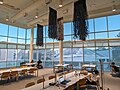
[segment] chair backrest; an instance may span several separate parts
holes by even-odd
[[[29,73],[33,73],[38,69],[34,68],[31,68],[29,71]]]
[[[57,76],[54,75],[52,75],[48,77],[49,80],[55,78]]]
[[[68,74],[70,72],[65,71],[67,72],[64,72],[64,74]]]
[[[20,71],[21,76],[22,75],[25,75],[27,73],[27,69],[24,69]]]
[[[44,80],[46,79],[42,78],[37,80],[37,84],[44,82],[46,81]]]
[[[119,67],[115,66],[110,67],[112,68],[112,71],[116,73],[117,72],[119,72]]]
[[[80,87],[81,86],[86,84],[87,82],[86,83],[86,78],[83,78],[85,79],[81,79],[79,82]]]
[[[45,80],[43,75],[43,78],[37,80],[37,84],[44,82],[43,83],[43,90],[44,88],[44,84]]]
[[[10,72],[4,72],[1,74],[1,78],[6,78],[10,77]]]
[[[29,82],[31,83],[27,83],[25,86],[25,88],[35,85],[35,82]]]
[[[65,73],[62,73],[58,74],[58,76],[63,76],[64,74]]]
[[[17,76],[18,75],[18,71],[11,71],[10,76]]]

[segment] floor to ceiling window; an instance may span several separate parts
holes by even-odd
[[[78,41],[74,40],[73,35],[73,23],[71,22],[64,23],[64,31],[63,56],[63,63],[72,63],[75,69],[76,68],[80,68],[82,63],[82,62],[87,63],[92,63],[97,64],[98,69],[100,68],[99,65],[99,60],[101,60],[103,61],[105,70],[109,70],[110,68],[109,63],[110,65],[110,62],[114,61],[119,63],[120,62],[120,58],[118,54],[115,53],[119,53],[120,41],[120,27],[119,22],[120,24],[119,18],[120,20],[120,15],[118,14],[119,15],[107,16],[97,18],[89,19],[88,21],[89,25],[88,30],[89,28],[89,33],[87,37],[87,41]],[[45,63],[45,67],[52,67],[54,63],[55,64],[59,63],[59,41],[48,38],[48,26],[44,26],[44,43],[45,41],[44,47],[38,48],[40,49],[36,52],[42,53],[42,50],[46,50],[43,52],[46,54],[41,54]]]

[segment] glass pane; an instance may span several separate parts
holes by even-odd
[[[15,49],[8,49],[7,57],[7,61],[16,61],[17,59],[17,50]]]
[[[7,59],[7,49],[0,49],[0,63],[2,61],[6,61]]]
[[[17,33],[18,27],[13,26],[9,26],[9,36],[12,37],[17,37]]]
[[[28,39],[27,41],[26,39],[26,44],[30,44],[30,39]]]
[[[34,38],[37,38],[37,28],[34,28]]]
[[[119,61],[120,63],[120,54],[119,56],[120,52],[120,46],[112,46],[114,47],[110,47],[110,60],[114,62],[116,62],[117,65],[117,63],[120,64]]]
[[[112,32],[109,32],[109,38],[119,38],[120,36],[120,31],[116,31]]]
[[[1,62],[0,60],[0,68],[6,68],[6,62]]]
[[[14,45],[8,44],[8,48],[15,49],[16,49],[16,45]]]
[[[76,69],[80,68],[79,69],[81,68],[81,64],[83,61],[83,48],[73,48],[72,51],[72,55],[71,55],[73,58],[73,68],[78,68]]]
[[[74,42],[73,45],[73,47],[83,47],[83,43],[81,42]]]
[[[110,69],[110,65],[108,63],[110,62],[109,55],[109,48],[107,47],[96,47],[96,59],[99,63],[100,60],[102,60],[104,69],[105,71],[109,71]],[[100,70],[100,66],[99,64],[97,68]]]
[[[108,46],[108,41],[106,39],[105,41],[101,40],[102,41],[96,41],[96,46]]]
[[[7,64],[7,68],[12,67],[16,67],[16,62],[10,61],[8,61]]]
[[[53,42],[53,39],[49,38],[46,38],[46,42]]]
[[[64,41],[70,41],[71,40],[71,36],[64,36]]]
[[[84,47],[92,47],[90,46],[95,47],[95,42],[84,42]]]
[[[37,50],[33,50],[33,60],[36,61],[37,59]]]
[[[4,24],[1,24],[0,22],[0,35],[7,36],[8,34],[8,25]]]
[[[90,19],[88,20],[89,26],[88,28],[89,32],[94,32],[94,28],[93,19]]]
[[[120,46],[120,40],[110,40],[109,43],[110,46]]]
[[[102,31],[106,31],[107,30],[107,26],[106,17],[102,17],[98,18],[95,18],[95,32]]]
[[[72,47],[72,43],[70,42],[64,42],[63,45],[64,49],[66,47]]]
[[[25,37],[26,29],[20,28],[19,27],[18,34],[18,38],[21,38],[25,39]]]
[[[8,42],[11,43],[17,43],[17,38],[8,38]]]
[[[30,39],[31,33],[31,29],[27,29],[27,38],[25,39]]]
[[[95,33],[95,38],[97,39],[101,39],[108,38],[107,32],[103,32],[105,33]]]
[[[21,44],[25,44],[25,39],[18,39],[18,43]]]
[[[25,45],[18,45],[18,49],[25,49]]]
[[[119,30],[120,28],[120,14],[116,15],[110,16],[108,16],[108,30]]]
[[[71,23],[70,22],[68,23],[64,23],[64,35],[68,35],[71,34]]]
[[[86,40],[90,40],[94,39],[94,33],[90,34],[89,33],[87,37]]]
[[[6,49],[7,48],[7,44],[0,44],[0,48],[5,48]]]
[[[95,48],[84,48],[84,62],[87,63],[94,63],[95,61]]]
[[[7,37],[4,37],[0,36],[0,42],[7,42]]]

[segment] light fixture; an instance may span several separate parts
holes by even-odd
[[[115,1],[112,1],[113,5],[112,7],[112,11],[115,12],[116,10]]]
[[[35,19],[39,18],[38,17],[38,9],[36,9],[36,12]]]
[[[5,20],[8,22],[9,20],[9,15],[8,17],[7,15]]]
[[[59,0],[59,7],[60,7],[64,6],[62,4],[62,0]]]
[[[3,0],[0,0],[0,4],[3,4]]]
[[[116,11],[116,7],[117,6],[113,5],[112,10],[114,13]]]

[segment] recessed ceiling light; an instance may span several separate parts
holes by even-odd
[[[3,4],[3,0],[0,0],[0,4]]]
[[[62,4],[62,0],[59,0],[59,7],[60,7],[64,6]]]
[[[112,10],[114,13],[116,10],[116,6],[114,4]]]

